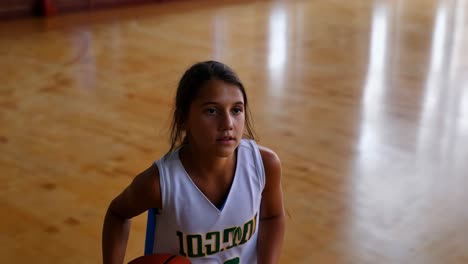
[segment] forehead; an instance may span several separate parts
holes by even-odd
[[[195,101],[197,101],[200,103],[208,102],[227,103],[231,103],[240,102],[244,103],[243,95],[240,89],[237,85],[232,84],[219,80],[210,80],[204,84],[204,86],[200,90]]]

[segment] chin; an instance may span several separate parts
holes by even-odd
[[[216,151],[216,156],[226,158],[226,157],[230,157],[234,153],[235,149],[223,149],[225,150],[220,150]]]
[[[215,152],[217,157],[229,157],[234,154],[234,153],[237,148],[237,144],[236,146],[226,147],[218,147]]]

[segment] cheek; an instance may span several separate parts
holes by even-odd
[[[208,116],[203,116],[198,120],[199,124],[199,126],[203,126],[209,128],[207,127],[215,126],[217,124],[218,120],[214,116],[210,116],[206,115]]]
[[[245,116],[240,116],[234,120],[236,120],[236,125],[239,129],[243,129],[245,126]]]
[[[193,123],[193,128],[197,130],[198,134],[207,136],[211,130],[216,130],[217,126],[217,120],[214,118],[209,116],[205,116],[200,118]]]

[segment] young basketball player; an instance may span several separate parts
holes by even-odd
[[[188,257],[193,264],[216,263],[233,264],[278,263],[285,229],[281,182],[281,162],[273,151],[256,144],[253,130],[251,125],[247,97],[243,85],[235,73],[227,66],[219,62],[208,61],[195,64],[186,71],[180,81],[177,92],[171,135],[172,144],[169,152],[136,177],[130,185],[110,203],[105,219],[103,230],[103,263],[123,263],[130,227],[130,219],[152,208],[157,208],[159,212],[156,224],[154,253],[170,253]]]

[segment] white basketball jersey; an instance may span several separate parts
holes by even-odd
[[[162,208],[156,218],[154,253],[171,253],[188,257],[193,264],[253,264],[257,263],[257,241],[261,196],[265,183],[265,175],[262,159],[256,142],[252,140],[242,139],[237,151],[237,160],[235,173],[232,185],[223,207],[219,209],[209,201],[193,182],[184,168],[179,158],[179,149],[167,154],[155,163],[159,168],[162,203]]]

